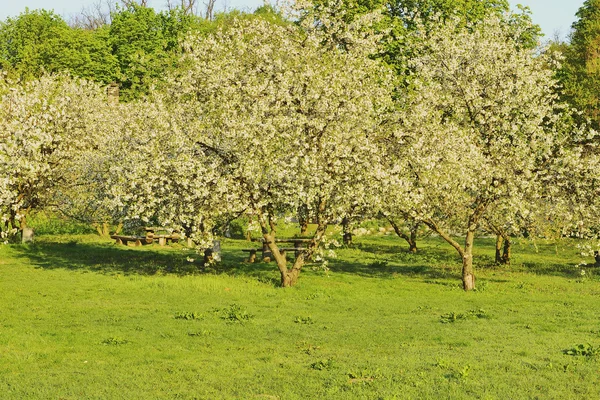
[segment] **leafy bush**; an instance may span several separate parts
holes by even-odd
[[[314,324],[314,319],[313,321],[312,317],[308,316],[307,317],[297,316],[294,321],[295,323],[304,324],[311,325],[309,324]]]
[[[486,311],[481,309],[477,310],[471,310],[466,313],[459,313],[451,312],[440,316],[440,323],[453,323],[459,320],[476,319],[486,319],[490,318]]]
[[[387,220],[381,219],[367,219],[369,220],[364,220],[360,222],[359,227],[362,228],[375,232],[376,232],[381,228],[387,228],[390,224]]]
[[[248,228],[248,218],[238,218],[233,220],[229,224],[229,233],[231,238],[238,239],[244,239],[246,236],[246,232]]]
[[[210,336],[212,333],[212,331],[208,330],[200,330],[202,331],[192,332],[188,332],[188,336],[193,337],[197,337]]]

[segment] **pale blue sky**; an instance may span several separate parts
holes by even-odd
[[[82,9],[87,8],[95,4],[106,4],[106,0],[0,0],[0,20],[4,20],[8,17],[16,16],[25,10],[26,6],[30,9],[36,9],[41,8],[53,10],[67,19],[71,15],[80,13]],[[247,9],[252,10],[259,6],[263,5],[264,0],[217,0],[216,10],[223,10],[226,6],[228,9],[235,8],[245,10]],[[158,10],[164,8],[168,0],[148,0],[148,5]],[[108,0],[110,4],[115,4],[120,3],[120,0]],[[201,0],[197,2],[202,6],[205,1]],[[170,1],[175,4],[180,3],[179,0]]]
[[[545,35],[545,39],[553,39],[555,34],[558,33],[560,37],[564,39],[570,31],[571,25],[576,19],[575,14],[579,8],[583,5],[584,0],[508,0],[514,9],[518,3],[527,6],[531,9],[533,22],[540,25]]]
[[[579,7],[583,4],[584,0],[508,0],[513,8],[519,3],[530,7],[533,13],[533,20],[542,27],[547,39],[552,39],[557,32],[562,38],[567,36],[575,19],[575,14]],[[4,20],[10,16],[18,16],[27,6],[31,9],[41,8],[52,9],[57,13],[68,19],[70,15],[77,14],[84,8],[99,2],[103,3],[107,0],[0,0],[0,20]],[[263,4],[263,0],[217,0],[217,8],[221,10],[225,7],[251,10]],[[149,5],[158,10],[166,4],[166,0],[149,0]],[[110,0],[113,4],[118,0]],[[177,4],[177,0],[172,1]]]

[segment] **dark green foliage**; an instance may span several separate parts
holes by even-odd
[[[593,128],[600,129],[600,55],[598,51],[600,44],[600,0],[586,0],[576,14],[578,19],[572,26],[571,43],[554,43],[551,49],[562,53],[565,58],[561,69],[557,75],[563,87],[561,93],[562,97],[578,110],[583,111],[582,117],[575,113],[574,117],[581,123],[590,118]]]
[[[72,75],[107,84],[113,82],[118,83],[121,89],[120,98],[125,101],[136,99],[148,94],[152,85],[159,87],[167,74],[180,67],[179,60],[182,50],[181,43],[187,33],[193,31],[199,34],[206,34],[228,19],[227,14],[220,15],[215,22],[209,21],[185,12],[179,7],[158,13],[154,9],[131,3],[125,7],[116,9],[111,15],[112,22],[93,30],[71,27],[59,16],[48,10],[27,10],[19,16],[0,23],[0,69],[6,71],[9,78],[28,80],[38,78],[44,73],[67,72]],[[269,15],[264,9],[260,15]]]
[[[117,80],[121,88],[122,98],[126,101],[148,94],[151,85],[161,81],[168,72],[176,68],[181,51],[180,42],[188,31],[195,24],[195,17],[185,14],[181,9],[177,8],[167,12],[158,13],[152,8],[132,4],[123,9],[119,9],[111,15],[112,21],[109,30],[109,41],[112,51],[118,62],[120,74]]]
[[[451,312],[440,316],[440,323],[453,323],[460,320],[475,319],[489,319],[490,317],[484,310],[481,309],[477,310],[471,310],[465,313],[459,313]]]
[[[238,239],[245,239],[249,221],[247,218],[238,218],[229,222],[229,234],[231,238]]]
[[[95,229],[91,225],[78,222],[68,218],[57,215],[51,212],[37,212],[39,213],[32,214],[28,220],[28,226],[34,229],[36,235],[77,234],[85,234],[94,233]]]
[[[9,18],[4,22],[0,22],[0,68],[7,72],[10,78],[27,80],[37,78],[47,72],[60,72],[67,71],[73,75],[94,80],[100,82],[108,83],[117,77],[117,64],[116,59],[111,53],[108,43],[108,31],[102,28],[95,31],[91,31],[69,27],[61,17],[50,11],[42,10],[35,10],[31,11],[27,10],[16,18]]]
[[[311,325],[315,323],[311,316],[302,317],[304,316],[297,316],[294,320],[294,322],[300,324]]]
[[[322,371],[326,370],[330,370],[334,368],[336,364],[334,360],[332,358],[328,358],[326,359],[322,359],[314,362],[310,364],[310,368],[314,370]]]
[[[600,346],[593,346],[589,344],[579,344],[574,347],[570,349],[563,350],[564,355],[577,356],[581,356],[590,358],[594,358],[600,355]]]
[[[508,0],[405,0],[389,0],[386,5],[391,15],[401,18],[404,25],[410,28],[415,27],[411,24],[417,14],[426,19],[438,14],[444,17],[457,16],[465,20],[465,22],[476,22],[481,20],[491,14],[501,14],[510,10]]]

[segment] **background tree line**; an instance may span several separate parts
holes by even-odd
[[[46,73],[67,72],[72,75],[105,84],[113,82],[119,84],[123,101],[135,99],[147,94],[151,85],[160,83],[161,77],[177,68],[182,49],[180,43],[188,32],[192,31],[207,34],[234,17],[245,15],[237,10],[226,13],[214,13],[214,0],[206,4],[204,9],[200,11],[196,0],[186,0],[178,4],[170,3],[167,10],[158,12],[141,1],[124,1],[119,5],[113,5],[109,2],[99,3],[68,21],[51,11],[26,9],[23,13],[0,23],[0,68],[9,79],[29,80],[38,78]],[[268,7],[256,9],[255,15],[271,13]]]

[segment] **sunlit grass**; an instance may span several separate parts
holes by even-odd
[[[267,398],[294,399],[317,398],[498,398],[582,399],[599,397],[599,361],[594,355],[564,354],[579,345],[600,346],[600,288],[595,267],[576,267],[582,261],[572,243],[537,243],[538,254],[530,241],[515,243],[513,264],[507,268],[492,265],[493,240],[484,238],[477,243],[477,291],[467,294],[460,289],[460,264],[454,251],[434,237],[420,242],[420,254],[409,254],[403,242],[391,236],[357,238],[354,247],[339,249],[328,270],[306,268],[294,289],[277,288],[278,275],[273,264],[244,264],[246,241],[223,240],[224,264],[208,271],[199,269],[194,253],[182,246],[130,248],[120,247],[93,236],[41,236],[36,244],[0,247],[0,397],[10,399],[39,398],[147,399],[152,398]]]

